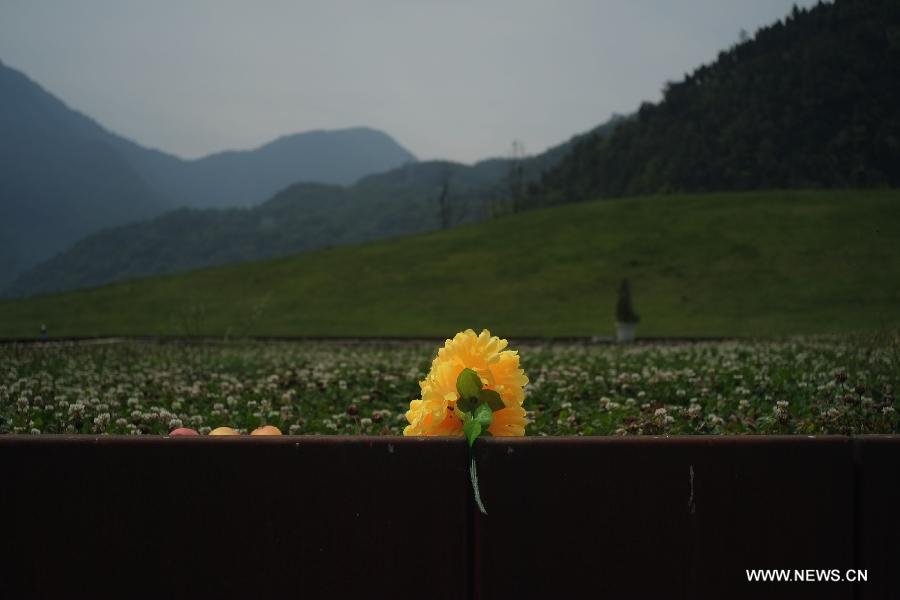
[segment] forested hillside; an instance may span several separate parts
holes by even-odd
[[[785,188],[834,188],[900,186],[900,3],[895,0],[839,0],[807,9],[795,9],[787,18],[758,31],[753,37],[722,52],[714,63],[698,68],[682,80],[666,84],[662,102],[643,105],[634,118],[618,128],[611,136],[586,139],[533,190],[532,202],[565,201],[635,194]]]

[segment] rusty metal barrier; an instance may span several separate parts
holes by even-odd
[[[521,438],[478,440],[475,449],[482,497],[489,514],[483,517],[473,506],[467,472],[468,453],[463,440],[372,437],[188,437],[0,436],[0,598],[222,598],[278,596],[284,598],[796,598],[900,598],[900,438],[887,436],[835,437]],[[868,582],[748,582],[746,569],[867,569]]]

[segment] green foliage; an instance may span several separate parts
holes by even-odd
[[[900,45],[900,4],[895,0],[838,0],[795,11],[787,18],[759,30],[753,38],[721,52],[714,63],[700,67],[681,81],[666,83],[662,102],[642,105],[635,118],[623,123],[610,136],[583,139],[557,168],[547,174],[535,196],[537,200],[563,202],[613,196],[658,193],[797,188],[897,187],[900,181]]]
[[[465,368],[457,378],[457,388],[459,395],[457,405],[461,411],[464,433],[470,447],[474,444],[475,439],[480,435],[488,433],[487,429],[492,422],[493,409],[492,404],[501,399],[497,393],[490,394],[491,390],[483,390],[481,381],[477,374],[471,369]],[[499,405],[502,407],[502,400]]]
[[[481,406],[486,405],[493,411],[501,410],[505,406],[499,394],[495,390],[482,389],[478,395],[478,402]]]
[[[0,433],[32,433],[161,435],[181,425],[203,432],[229,425],[246,433],[263,424],[276,425],[286,434],[402,435],[410,400],[419,397],[418,381],[427,373],[436,341],[407,343],[335,342],[180,344],[147,343],[0,345]],[[533,379],[527,388],[528,435],[827,434],[900,433],[900,332],[887,330],[881,336],[674,344],[645,344],[629,347],[557,343],[517,343],[525,372]],[[471,419],[485,436],[488,413],[485,406]]]
[[[492,408],[487,404],[479,404],[474,413],[474,419],[485,429],[491,425],[492,421]]]
[[[478,396],[482,389],[482,383],[476,372],[471,369],[467,368],[462,370],[457,379],[456,386],[460,399],[467,400],[477,400]]]
[[[490,407],[485,404],[481,404],[475,409],[474,416],[464,412],[463,427],[464,434],[470,447],[474,444],[475,439],[481,435],[488,433],[487,429],[490,425],[492,421],[492,412]]]
[[[468,443],[470,447],[474,444],[475,439],[482,433],[482,424],[477,420],[469,418],[464,420],[463,431]]]
[[[415,237],[321,251],[264,262],[211,269],[26,300],[0,302],[0,337],[35,336],[44,322],[52,335],[183,334],[184,314],[197,314],[190,327],[191,334],[221,336],[237,331],[244,335],[434,336],[441,338],[470,327],[487,327],[504,337],[601,335],[614,333],[610,314],[623,273],[627,273],[640,303],[643,335],[755,336],[876,330],[900,325],[900,191],[776,192],[615,199],[529,211],[493,221]],[[458,272],[477,283],[476,292],[458,283]]]

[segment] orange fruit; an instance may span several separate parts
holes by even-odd
[[[210,431],[209,435],[217,436],[240,435],[237,431],[232,428],[223,426]]]
[[[252,431],[251,435],[260,435],[267,436],[278,435],[282,435],[282,433],[276,426],[267,425],[258,428]]]

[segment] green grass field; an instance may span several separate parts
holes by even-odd
[[[530,336],[609,335],[613,333],[613,314],[618,283],[624,276],[630,280],[636,311],[642,316],[638,336],[777,336],[791,334],[886,330],[900,326],[900,191],[813,191],[695,195],[615,199],[537,210],[434,234],[321,251],[298,256],[118,284],[92,290],[0,303],[0,337],[34,336],[44,322],[52,335],[162,334],[232,336],[251,335],[448,336],[462,329],[487,327],[503,337]]]

